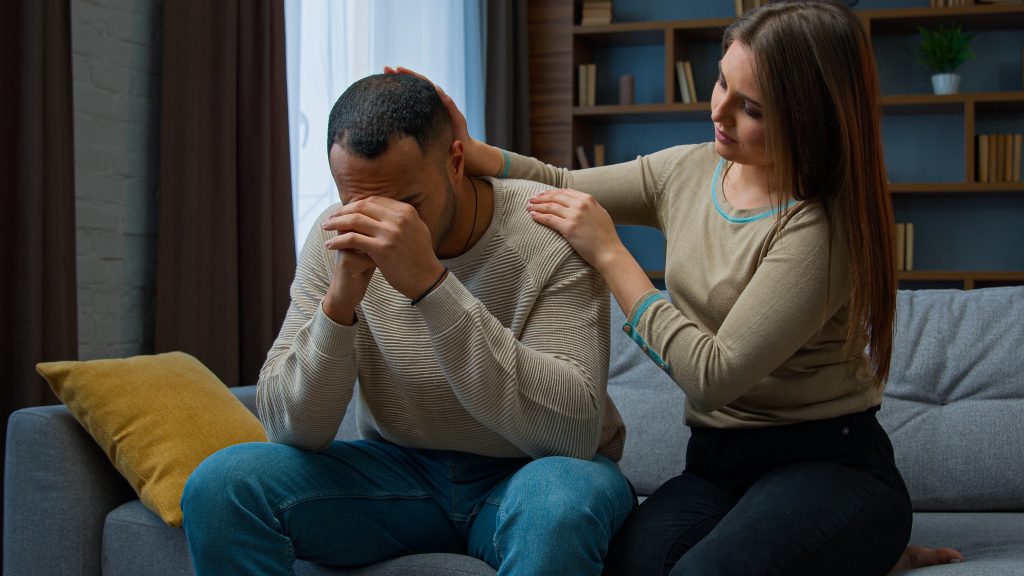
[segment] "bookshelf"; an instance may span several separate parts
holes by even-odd
[[[994,34],[996,44],[1007,34],[1024,33],[1024,3],[937,8],[875,7],[886,0],[873,0],[869,9],[855,10],[873,40],[882,80],[884,131],[898,135],[885,144],[898,220],[924,221],[933,214],[988,209],[989,204],[1014,213],[1003,221],[961,226],[957,250],[944,262],[941,255],[946,249],[937,245],[934,257],[925,258],[930,242],[926,236],[916,240],[916,264],[927,269],[900,272],[901,286],[970,287],[1024,282],[1024,256],[1007,256],[1003,261],[973,260],[970,244],[998,244],[1004,240],[989,238],[997,227],[1009,242],[1024,246],[1024,236],[1007,228],[1024,216],[1024,182],[979,182],[976,137],[1009,117],[1024,127],[1024,89],[1020,62],[962,72],[975,75],[973,85],[966,81],[960,94],[934,96],[928,88],[902,86],[900,77],[909,75],[899,66],[916,67],[908,45],[916,41],[918,27],[957,23],[970,32]],[[532,114],[552,147],[546,156],[534,151],[543,160],[558,165],[576,165],[573,152],[580,145],[589,150],[594,143],[606,144],[608,162],[619,162],[675,144],[710,140],[710,98],[723,28],[733,21],[730,2],[725,2],[712,17],[656,20],[663,8],[658,2],[646,1],[652,20],[582,26],[570,0],[546,2],[531,0],[530,9],[545,4],[548,37],[543,54],[544,66],[531,74]],[[899,130],[916,124],[940,133],[926,144],[939,148],[943,156],[917,158],[917,173],[907,173],[902,158],[916,153],[914,147],[899,139]],[[598,81],[594,106],[577,106],[575,77],[578,64],[596,62]],[[696,77],[697,102],[683,103],[676,77],[675,61],[691,59]],[[638,92],[633,104],[619,105],[614,87],[618,74],[635,72]],[[658,265],[644,265],[653,279],[662,278]],[[994,48],[979,41],[978,61]],[[933,234],[950,234],[949,223]],[[886,76],[881,67],[888,63],[894,68]],[[1020,41],[1008,52],[1020,54]],[[665,12],[677,11],[665,0]],[[900,155],[890,159],[890,147]],[[531,52],[531,66],[538,64]],[[559,89],[565,97],[553,97]]]

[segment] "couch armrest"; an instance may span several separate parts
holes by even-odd
[[[63,405],[22,409],[13,413],[8,420],[4,482],[3,573],[12,576],[26,576],[36,574],[72,574],[84,576],[99,576],[101,572],[101,543],[105,519],[109,511],[136,496],[130,486],[111,464],[104,453]]]
[[[256,385],[248,385],[246,386],[239,386],[230,388],[230,391],[234,393],[236,396],[249,410],[255,414],[257,413],[256,402]]]

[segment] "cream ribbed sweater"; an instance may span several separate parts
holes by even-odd
[[[597,452],[616,460],[621,456],[625,431],[620,417],[606,392],[608,357],[608,294],[603,281],[559,235],[533,222],[525,208],[528,197],[548,187],[532,182],[494,180],[494,214],[487,232],[466,254],[442,261],[451,271],[444,281],[414,307],[375,272],[353,326],[338,325],[325,316],[320,305],[329,285],[335,255],[322,245],[329,236],[320,223],[336,206],[322,213],[301,251],[287,317],[261,371],[257,394],[259,414],[271,441],[317,450],[333,441],[358,379],[358,426],[363,436],[418,448],[453,450],[498,457],[565,455],[589,459]]]
[[[724,163],[710,143],[675,147],[614,166],[575,171],[556,168],[512,153],[510,175],[590,193],[606,208],[617,223],[653,226],[663,231],[667,241],[665,280],[672,302],[656,301],[641,317],[635,331],[669,364],[673,378],[686,395],[686,421],[693,426],[720,427],[759,427],[822,419],[865,410],[880,403],[882,392],[867,377],[863,343],[851,358],[843,353],[849,296],[845,251],[834,241],[829,259],[829,226],[822,207],[815,203],[797,203],[783,212],[782,220],[763,209],[736,209],[729,204],[719,185]]]

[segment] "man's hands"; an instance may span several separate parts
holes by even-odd
[[[338,251],[334,274],[328,293],[332,306],[337,302],[339,312],[350,314],[339,323],[350,324],[352,311],[362,299],[374,268],[379,268],[387,281],[397,290],[411,299],[417,298],[430,288],[445,269],[434,253],[431,233],[412,205],[382,196],[370,196],[344,205],[324,222],[323,229],[336,231],[338,235],[324,243],[328,249]],[[325,313],[337,321],[329,312],[325,298]]]

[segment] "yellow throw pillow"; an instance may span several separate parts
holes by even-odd
[[[144,504],[169,525],[179,527],[183,521],[180,501],[184,486],[191,473],[206,457],[222,448],[243,442],[266,441],[264,429],[258,420],[213,373],[194,357],[180,352],[104,360],[37,363],[37,371],[45,377],[56,394],[105,452],[118,471],[128,480]]]

